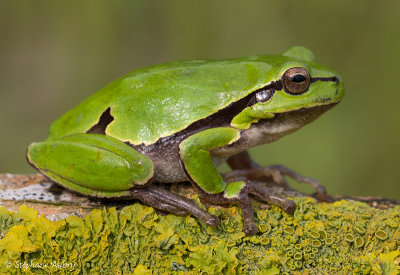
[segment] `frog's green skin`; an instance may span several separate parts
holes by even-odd
[[[291,201],[272,196],[259,187],[244,181],[225,182],[215,167],[229,158],[228,162],[234,169],[259,169],[251,160],[245,151],[252,146],[271,142],[305,125],[341,100],[343,93],[343,86],[340,78],[336,72],[316,64],[310,51],[302,47],[293,47],[281,55],[252,56],[227,60],[194,60],[169,63],[137,70],[113,82],[62,116],[51,125],[49,136],[45,142],[31,144],[28,149],[28,161],[43,174],[52,180],[76,192],[95,197],[125,197],[138,199],[156,208],[181,215],[192,214],[211,225],[218,224],[218,218],[198,208],[188,200],[168,192],[152,183],[166,183],[191,181],[203,200],[217,204],[237,203],[242,208],[244,219],[244,229],[247,234],[254,234],[258,231],[254,224],[249,194],[254,195],[262,200],[276,203],[289,212],[294,211],[295,206]],[[307,71],[301,76],[296,75],[299,67]],[[291,84],[307,86],[303,88],[291,88]],[[308,71],[310,79],[304,77]]]

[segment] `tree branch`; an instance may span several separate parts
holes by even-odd
[[[233,207],[226,208],[209,206],[208,210],[221,218],[221,224],[216,227],[209,227],[191,216],[181,217],[173,215],[164,215],[138,203],[107,201],[96,201],[77,195],[55,186],[40,175],[6,175],[0,175],[0,212],[0,273],[36,272],[91,273],[118,273],[151,274],[188,272],[185,274],[197,274],[204,271],[210,274],[226,273],[253,274],[306,273],[356,273],[397,274],[400,270],[400,207],[396,201],[379,198],[330,198],[333,202],[323,202],[300,193],[279,187],[268,187],[273,192],[292,197],[298,205],[295,215],[289,216],[277,207],[254,202],[256,221],[260,231],[256,236],[248,237],[243,234],[240,209]],[[181,184],[167,187],[194,199],[204,208],[189,185]]]

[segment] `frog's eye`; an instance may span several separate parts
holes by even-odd
[[[286,70],[281,79],[285,91],[291,94],[300,94],[306,91],[310,85],[311,79],[310,75],[307,70],[301,67],[294,67],[287,70]]]

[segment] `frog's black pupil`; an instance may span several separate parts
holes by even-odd
[[[296,83],[300,83],[306,80],[306,77],[304,75],[300,74],[297,74],[293,76],[290,79],[291,81]]]

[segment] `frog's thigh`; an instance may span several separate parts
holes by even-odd
[[[225,191],[226,184],[214,164],[210,155],[209,151],[217,148],[222,147],[234,142],[239,139],[240,133],[236,129],[225,127],[218,128],[213,128],[195,134],[187,138],[179,145],[180,149],[180,155],[186,171],[190,177],[200,188],[209,193],[219,193]]]
[[[138,152],[131,147],[116,139],[108,136],[96,134],[77,134],[64,137],[59,140],[31,144],[28,149],[28,161],[42,173],[54,181],[72,190],[88,195],[102,197],[107,197],[126,196],[127,190],[135,186],[146,184],[153,175],[153,164],[151,160]]]

